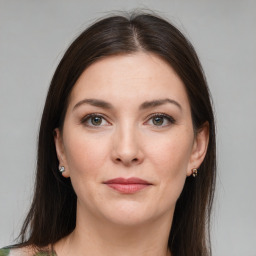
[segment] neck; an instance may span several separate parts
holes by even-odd
[[[77,224],[75,230],[65,238],[60,241],[54,246],[58,256],[75,255],[91,255],[96,256],[100,255],[113,256],[141,256],[145,255],[150,256],[172,256],[168,249],[168,238],[171,227],[172,217],[170,219],[170,213],[166,216],[137,225],[123,225],[112,223],[102,220],[84,217],[81,212],[78,211],[77,218]]]

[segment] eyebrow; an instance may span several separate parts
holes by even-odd
[[[181,111],[182,109],[182,108],[180,104],[176,101],[172,99],[167,98],[165,99],[161,99],[157,100],[147,101],[141,104],[140,109],[146,109],[159,106],[164,105],[164,104],[169,103],[173,104],[179,108]]]
[[[167,98],[165,99],[160,99],[156,100],[148,101],[145,102],[140,105],[139,109],[142,110],[159,106],[169,103],[173,104],[179,108],[181,111],[182,109],[182,108],[180,104],[176,101],[172,99]],[[86,99],[79,101],[73,108],[73,110],[84,104],[88,104],[94,106],[105,109],[112,109],[114,108],[112,104],[102,100],[96,99]]]
[[[73,107],[73,111],[74,110],[80,106],[84,104],[88,104],[94,106],[106,109],[111,109],[114,107],[111,104],[105,101],[96,99],[85,99],[80,101]]]

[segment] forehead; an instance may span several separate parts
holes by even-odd
[[[170,97],[183,102],[188,103],[187,96],[183,82],[181,80],[170,65],[159,57],[153,54],[139,52],[139,53],[112,56],[104,58],[90,65],[82,74],[77,81],[71,93],[70,104],[75,104],[75,102],[83,99],[84,98],[98,98],[109,101],[118,101],[123,102],[133,100],[149,100],[166,97]]]

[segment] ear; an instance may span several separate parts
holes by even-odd
[[[66,159],[64,147],[62,136],[62,135],[59,128],[56,128],[54,131],[54,138],[56,151],[59,162],[59,166],[64,166],[65,170],[66,171],[62,172],[62,176],[66,177],[66,178],[70,177],[69,170]]]
[[[192,173],[192,169],[196,168],[196,170],[200,166],[204,159],[207,151],[209,140],[209,123],[207,122],[205,123],[204,123],[201,129],[196,133],[191,154],[187,172],[187,176],[190,176]]]

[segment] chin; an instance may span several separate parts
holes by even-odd
[[[103,214],[106,220],[107,220],[111,223],[117,225],[129,227],[133,227],[141,225],[146,224],[153,221],[158,219],[159,217],[160,219],[163,214],[163,213],[157,209],[157,205],[153,206],[154,205],[144,205],[138,202],[132,201],[134,202],[127,202],[119,203],[110,208],[106,209],[105,210]]]
[[[147,223],[152,219],[147,216],[141,216],[137,214],[139,213],[129,214],[123,214],[121,213],[120,215],[110,216],[108,216],[108,220],[111,224],[128,228],[137,227]]]

